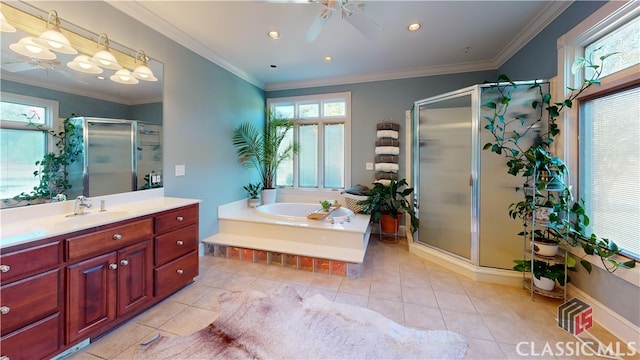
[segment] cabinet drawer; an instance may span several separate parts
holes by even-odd
[[[2,313],[0,316],[1,326],[3,335],[52,313],[58,311],[59,290],[59,270],[57,269],[45,273],[27,278],[1,287],[0,291],[2,295],[1,299]]]
[[[197,223],[198,219],[198,204],[186,207],[180,208],[164,214],[155,217],[155,234],[161,234],[189,225]]]
[[[60,326],[60,315],[57,313],[53,315],[1,338],[0,343],[0,356],[15,360],[28,360],[48,358],[60,348],[59,334]]]
[[[197,248],[198,234],[198,227],[195,225],[191,225],[181,229],[156,237],[156,265],[162,265],[170,261],[186,254]]]
[[[133,242],[153,238],[152,218],[122,225],[112,227],[108,229],[94,232],[86,235],[82,235],[66,239],[66,256],[67,260],[74,260],[92,254],[99,254],[120,248]]]
[[[156,269],[155,272],[156,296],[166,296],[178,289],[191,282],[198,274],[198,251],[194,251],[186,255]]]
[[[8,282],[19,278],[27,274],[33,273],[39,270],[45,270],[57,266],[60,262],[60,241],[54,242],[2,255],[0,258],[0,275],[1,283],[4,284]]]

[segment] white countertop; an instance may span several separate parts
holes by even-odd
[[[35,205],[12,209],[3,209],[0,213],[0,221],[2,225],[0,232],[0,249],[12,246],[89,228],[116,222],[188,205],[199,203],[201,200],[165,197],[163,192],[146,191],[115,195],[90,198],[93,207],[85,210],[86,215],[72,215],[75,200],[49,204]],[[105,200],[106,211],[100,212],[100,200]]]

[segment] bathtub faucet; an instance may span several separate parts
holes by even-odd
[[[84,208],[91,208],[92,204],[90,203],[86,197],[81,195],[77,197],[75,201],[74,210],[73,214],[76,215],[81,215],[85,214],[84,210],[86,209]]]

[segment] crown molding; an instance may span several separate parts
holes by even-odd
[[[314,87],[400,79],[487,70],[496,70],[512,57],[571,5],[575,1],[551,1],[540,14],[535,17],[497,56],[490,60],[482,62],[454,64],[438,66],[427,66],[423,67],[390,71],[313,79],[307,80],[265,83],[223,59],[220,55],[184,33],[178,28],[151,12],[137,1],[104,0],[110,5],[164,35],[188,49],[200,55],[239,77],[266,91],[283,90]]]
[[[343,76],[319,78],[306,80],[272,83],[268,83],[265,89],[267,91],[285,90],[325,86],[332,86],[346,84],[361,83],[411,78],[429,76],[490,70],[495,70],[493,62],[488,61],[486,62],[473,62],[450,65],[438,66],[428,66],[408,69]]]
[[[539,13],[507,46],[493,59],[495,70],[505,63],[527,44],[570,6],[572,5],[574,1],[551,1],[542,12]]]
[[[237,76],[258,87],[264,90],[265,84],[261,81],[223,59],[220,55],[205,46],[201,43],[189,36],[181,30],[150,11],[137,1],[129,1],[105,0],[105,2],[127,15],[176,42],[181,45]]]

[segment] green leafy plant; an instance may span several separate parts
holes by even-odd
[[[45,130],[42,125],[37,125],[29,122],[29,126],[35,126],[52,137],[55,142],[55,151],[45,154],[43,159],[36,161],[35,164],[39,168],[33,172],[34,177],[39,177],[39,184],[29,193],[22,193],[12,198],[16,201],[42,199],[49,199],[68,190],[72,187],[68,179],[68,175],[67,166],[77,161],[82,154],[83,144],[82,129],[66,118],[58,131],[50,130]]]
[[[565,265],[561,263],[553,263],[537,259],[533,260],[514,260],[515,265],[512,269],[522,272],[531,272],[538,280],[542,277],[558,281],[559,285],[565,286],[565,276],[566,274],[566,283],[570,282],[570,278],[568,274],[565,273]],[[572,257],[567,257],[572,260],[567,265],[567,269],[571,271],[575,271],[575,261]],[[533,268],[531,267],[533,262]]]
[[[250,198],[255,199],[259,198],[260,194],[260,192],[262,189],[261,183],[252,184],[250,183],[247,185],[243,186],[243,188],[248,194]]]
[[[250,122],[243,123],[237,128],[234,131],[232,142],[235,147],[240,160],[246,168],[256,168],[262,180],[263,189],[273,189],[277,170],[281,163],[286,160],[291,159],[299,150],[299,144],[294,141],[282,147],[288,132],[295,126],[294,120],[278,118],[274,111],[267,111],[267,121],[263,129],[258,128]]]
[[[419,227],[419,221],[416,216],[413,204],[406,199],[407,196],[413,193],[414,189],[407,187],[406,179],[402,179],[398,181],[390,180],[390,184],[386,186],[380,183],[374,183],[373,188],[363,193],[369,198],[357,202],[358,205],[364,205],[364,213],[370,213],[372,221],[378,222],[384,213],[397,220],[399,213],[409,213],[412,233]]]
[[[322,200],[324,201],[320,201],[321,206],[323,210],[323,211],[327,212],[329,211],[332,204],[332,203],[326,200]]]
[[[612,272],[620,267],[629,268],[636,266],[634,260],[621,262],[615,258],[621,252],[612,240],[585,233],[590,222],[584,208],[584,200],[575,201],[565,181],[568,176],[568,169],[564,161],[551,153],[551,147],[560,130],[556,120],[564,110],[572,107],[575,100],[590,87],[598,84],[602,68],[590,58],[578,57],[572,68],[574,73],[586,68],[593,70],[591,77],[585,78],[579,88],[567,88],[570,92],[567,98],[559,102],[552,102],[551,94],[545,93],[539,83],[535,82],[530,88],[538,90],[539,97],[530,104],[537,112],[538,116],[534,120],[521,117],[506,118],[511,99],[508,89],[519,86],[505,75],[500,75],[495,83],[490,85],[499,92],[499,101],[484,103],[483,107],[493,110],[493,114],[484,118],[486,123],[484,127],[493,137],[492,141],[485,144],[483,149],[505,157],[509,175],[524,177],[524,187],[515,189],[524,193],[523,199],[509,206],[509,217],[522,219],[525,230],[518,235],[529,236],[536,233],[527,230],[527,223],[533,211],[540,206],[549,206],[553,209],[548,226],[555,240],[560,241],[565,240],[570,246],[583,248],[586,254],[599,256],[606,270]],[[534,143],[528,147],[523,147],[523,138],[536,134]],[[592,265],[583,257],[579,262],[590,273]],[[601,65],[613,53],[599,57]],[[557,215],[567,212],[569,216],[561,218]],[[552,193],[543,194],[544,190],[556,190]]]

